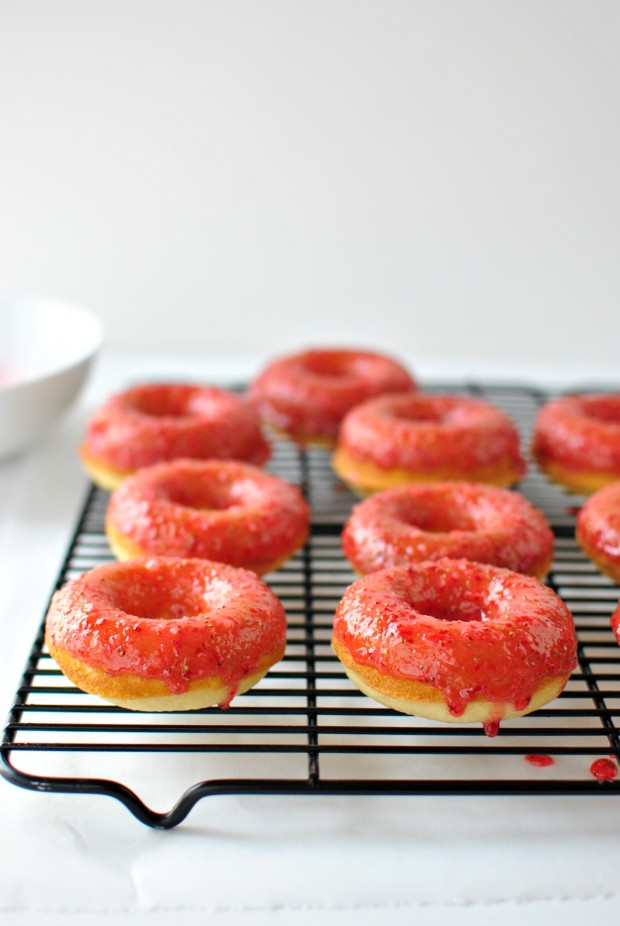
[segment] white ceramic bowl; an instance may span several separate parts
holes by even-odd
[[[35,443],[49,432],[77,397],[83,385],[92,362],[102,343],[103,329],[96,317],[83,308],[47,298],[0,296],[0,458],[20,452]]]

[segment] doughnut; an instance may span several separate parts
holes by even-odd
[[[46,617],[45,638],[50,653],[65,676],[80,689],[125,708],[148,711],[169,711],[197,709],[212,705],[227,706],[234,696],[254,686],[283,655],[285,644],[285,615],[282,605],[271,590],[252,572],[205,560],[161,557],[102,564],[74,579],[54,594]]]
[[[612,615],[611,620],[611,627],[614,634],[619,645],[620,643],[620,601]]]
[[[143,384],[112,396],[92,416],[87,424],[86,437],[80,448],[81,461],[94,483],[105,489],[114,489],[127,476],[143,467],[180,458],[224,458],[239,459],[258,465],[265,463],[270,455],[270,446],[261,432],[260,421],[254,408],[243,398],[225,390],[188,384]]]
[[[345,349],[312,349],[275,360],[264,369],[251,384],[248,394],[264,421],[277,433],[288,437],[300,445],[333,446],[342,418],[355,405],[384,393],[402,392],[416,389],[416,383],[407,370],[393,359],[373,352]]]
[[[346,590],[336,610],[332,646],[352,682],[368,696],[402,713],[447,722],[481,722],[492,736],[501,720],[530,713],[559,695],[576,665],[577,642],[571,613],[559,597],[536,579],[491,565],[461,560],[444,559],[407,566],[387,567],[357,580]]]
[[[111,549],[118,559],[165,555],[207,559],[249,569],[260,575],[275,570],[305,542],[309,527],[309,508],[298,489],[281,479],[247,463],[215,460],[178,460],[145,468],[126,478],[111,494],[107,509],[105,529]]]
[[[525,471],[525,464],[520,454],[519,435],[512,421],[501,411],[485,401],[468,397],[412,393],[379,397],[359,405],[348,413],[342,423],[332,462],[335,471],[354,491],[364,494],[414,482],[462,480],[508,486],[518,481]]]
[[[576,523],[576,537],[581,547],[588,557],[607,575],[620,585],[620,480],[602,488],[590,496],[578,512]]]
[[[551,480],[576,493],[589,494],[612,482],[620,480],[620,394],[596,393],[587,395],[566,396],[551,400],[539,410],[535,420],[532,447],[533,456],[540,467]]]
[[[504,489],[478,483],[447,482],[412,484],[382,491],[355,505],[341,535],[343,551],[357,572],[365,574],[387,566],[411,565],[418,562],[443,558],[466,559],[496,565],[542,579],[548,573],[553,553],[554,535],[544,515],[520,494]]]

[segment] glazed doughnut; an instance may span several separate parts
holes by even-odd
[[[270,447],[262,434],[258,414],[246,400],[230,392],[218,388],[184,384],[146,384],[134,387],[111,397],[89,420],[85,440],[80,449],[82,463],[95,483],[105,489],[113,489],[128,475],[143,467],[180,458],[236,458],[261,466],[270,457]]]
[[[577,515],[576,528],[576,536],[580,545],[588,557],[607,575],[620,585],[620,480],[598,490],[583,505]]]
[[[275,570],[306,541],[309,525],[309,508],[298,489],[281,479],[249,464],[233,461],[178,460],[145,468],[126,478],[112,494],[107,508],[105,529],[112,550],[118,559],[162,555],[208,559],[250,569],[260,575]]]
[[[620,643],[620,601],[618,605],[613,613],[611,619],[611,627],[614,634],[619,645]]]
[[[370,697],[398,711],[447,722],[483,722],[492,736],[501,720],[530,713],[559,695],[576,665],[577,642],[571,614],[558,596],[536,579],[493,566],[462,560],[446,559],[409,566],[389,567],[359,578],[347,589],[336,611],[332,645],[352,682]]]
[[[567,396],[552,400],[541,408],[535,420],[532,451],[539,466],[553,481],[576,493],[589,494],[612,482],[620,480],[620,394],[597,394]]]
[[[332,461],[334,470],[354,490],[363,494],[414,482],[447,481],[460,480],[506,486],[518,481],[525,471],[525,465],[520,453],[518,432],[510,419],[493,405],[478,399],[449,395],[431,395],[412,393],[379,397],[357,406],[344,418]]]
[[[228,706],[234,696],[254,686],[283,655],[285,644],[285,613],[274,593],[252,572],[204,560],[165,557],[100,565],[76,578],[54,594],[46,619],[46,640],[50,653],[66,677],[79,688],[127,709],[151,711],[194,710],[212,705]]]
[[[415,389],[416,383],[407,370],[393,359],[373,352],[341,349],[314,349],[276,360],[267,366],[250,386],[249,395],[265,422],[278,433],[287,436],[300,445],[333,446],[342,418],[355,405],[384,393],[402,392]]]
[[[542,579],[548,573],[553,553],[554,535],[544,515],[521,495],[499,487],[463,482],[445,482],[402,486],[375,494],[355,506],[342,532],[342,546],[346,556],[358,573],[365,574],[387,566],[410,565],[419,562],[447,557],[455,559],[464,558],[503,567]]]

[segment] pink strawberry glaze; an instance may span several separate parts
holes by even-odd
[[[524,756],[525,760],[532,765],[538,767],[548,767],[554,764],[554,760],[551,756],[544,754],[529,754]]]
[[[600,781],[610,781],[615,779],[618,775],[618,767],[610,758],[600,758],[592,763],[590,767],[591,774]]]
[[[620,644],[620,601],[611,617],[611,627],[614,634],[618,643]]]

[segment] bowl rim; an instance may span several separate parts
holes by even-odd
[[[71,371],[95,357],[102,347],[104,340],[104,327],[99,317],[89,308],[83,305],[52,296],[38,295],[26,293],[12,293],[0,292],[0,314],[5,310],[20,308],[44,308],[68,310],[84,318],[92,328],[92,336],[85,347],[76,353],[70,362],[51,364],[43,370],[24,375],[15,380],[0,384],[0,393],[6,394]]]

